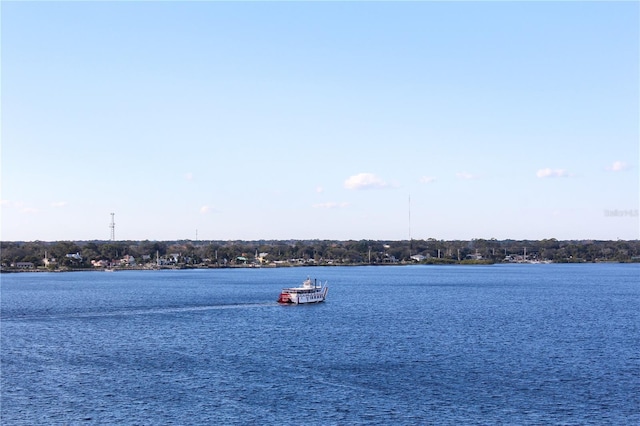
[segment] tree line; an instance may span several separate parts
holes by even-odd
[[[284,263],[325,264],[378,264],[415,262],[436,264],[459,263],[492,263],[510,261],[593,262],[605,261],[624,262],[640,262],[640,240],[602,241],[597,240],[563,241],[554,239],[532,240],[509,240],[481,239],[448,241],[432,239],[392,241],[364,240],[334,241],[328,240],[194,241],[190,240],[174,241],[112,241],[0,242],[0,259],[3,270],[11,269],[20,262],[30,262],[36,267],[45,267],[45,258],[56,261],[49,263],[48,268],[92,268],[96,260],[116,264],[125,257],[134,257],[138,265],[147,264],[154,265],[160,258],[174,265],[211,267],[230,266],[262,262],[267,264]]]

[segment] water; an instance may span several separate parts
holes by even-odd
[[[6,425],[37,424],[549,424],[640,424],[640,269],[638,265],[590,264],[586,265],[545,265],[346,267],[220,270],[6,274],[1,277],[1,422]],[[308,275],[329,281],[328,301],[318,305],[282,306],[275,304],[280,288],[300,283]]]

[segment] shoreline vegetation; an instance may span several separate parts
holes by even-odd
[[[137,270],[284,267],[390,265],[489,265],[499,263],[555,263],[640,262],[640,240],[603,241],[599,240],[561,241],[555,239],[533,240],[513,240],[479,239],[451,241],[429,239],[392,241],[364,240],[355,241],[313,240],[204,241],[183,240],[173,241],[114,241],[0,242],[0,272],[53,272],[99,270]]]

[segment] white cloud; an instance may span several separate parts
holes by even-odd
[[[626,170],[630,167],[629,166],[626,162],[620,161],[616,161],[611,164],[611,165],[607,167],[607,170],[615,172]]]
[[[201,214],[207,214],[212,213],[217,211],[217,209],[211,206],[205,205],[204,205],[199,210]]]
[[[322,186],[318,186],[317,188],[316,186],[316,193],[322,193],[324,192],[324,188]]]
[[[478,177],[479,176],[466,172],[460,172],[455,174],[458,179],[468,180],[477,179]]]
[[[27,213],[34,213],[38,211],[36,208],[32,208],[24,205],[26,204],[22,201],[5,200],[2,200],[2,207],[17,209],[22,212]]]
[[[388,186],[386,182],[371,173],[362,173],[349,177],[344,183],[344,187],[347,189],[359,190],[366,189],[378,189],[385,188]]]
[[[184,175],[186,176],[184,176],[187,181],[190,181],[194,179],[194,174],[191,172],[189,172]]]
[[[338,202],[327,202],[325,203],[321,203],[313,204],[312,207],[315,208],[328,209],[339,208],[343,208],[348,206],[347,202],[336,203]]]
[[[67,205],[67,202],[65,201],[59,201],[57,202],[52,202],[51,205],[52,207],[59,208],[63,207]]]
[[[541,169],[537,171],[536,176],[539,178],[560,177],[567,177],[571,175],[564,169],[558,169],[544,168],[546,169]]]
[[[437,179],[435,177],[429,176],[422,176],[419,181],[423,184],[429,184],[435,182]]]
[[[20,208],[22,207],[24,203],[20,201],[6,200],[2,200],[2,205],[3,207],[16,208]]]

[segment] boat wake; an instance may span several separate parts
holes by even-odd
[[[56,314],[36,315],[18,315],[7,317],[3,317],[1,321],[32,321],[43,320],[66,319],[77,319],[134,316],[156,315],[199,312],[216,310],[239,309],[250,309],[270,307],[276,307],[279,305],[275,302],[266,302],[264,303],[244,303],[178,307],[140,308],[126,309],[109,311],[70,312]]]

